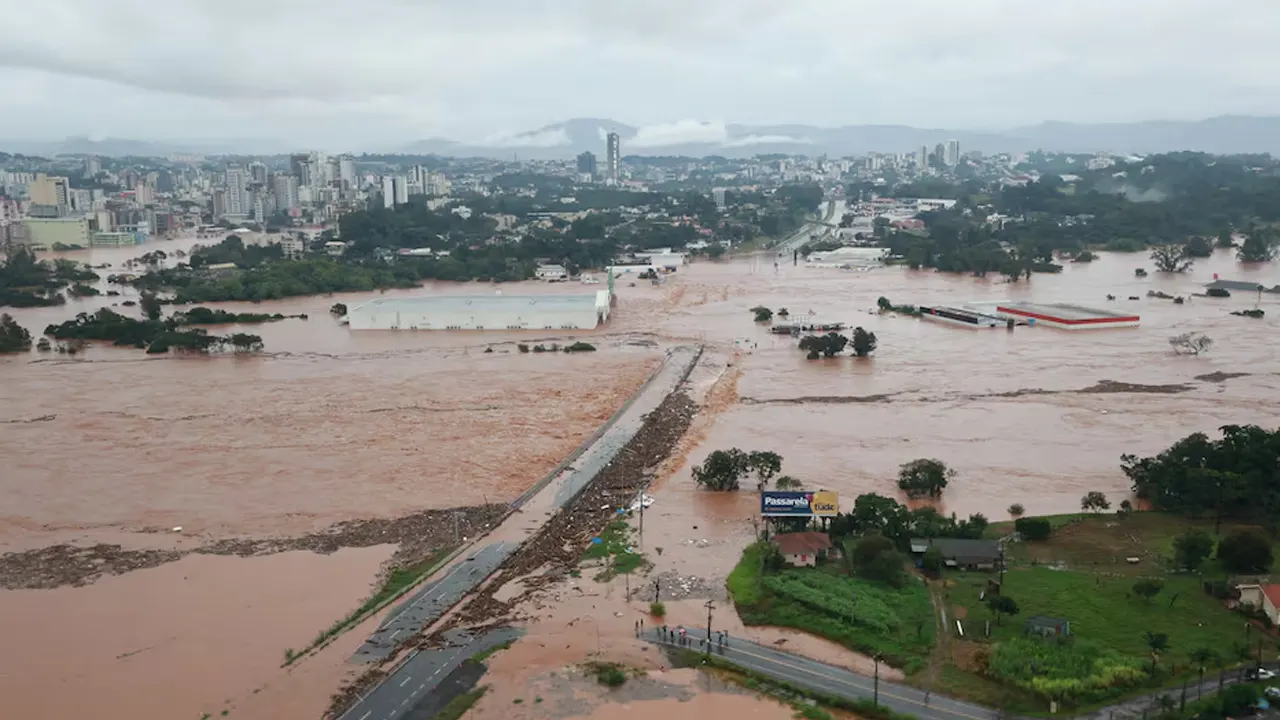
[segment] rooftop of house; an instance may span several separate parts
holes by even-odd
[[[946,559],[962,559],[970,561],[991,561],[999,558],[1000,554],[999,544],[993,540],[962,539],[952,538],[914,538],[910,540],[911,549],[913,553],[924,553],[930,546],[937,547]]]
[[[829,550],[832,546],[829,538],[825,533],[813,531],[778,534],[773,539],[773,543],[778,546],[780,552],[784,555],[816,554],[819,550]]]

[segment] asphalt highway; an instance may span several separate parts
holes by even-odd
[[[723,649],[713,644],[714,654],[742,667],[801,687],[851,700],[870,699],[874,696],[874,679],[848,670],[736,638],[730,637]],[[924,720],[994,720],[999,717],[997,711],[936,694],[928,694],[918,689],[881,680],[878,695],[880,704],[898,712],[912,714]],[[688,628],[689,645],[681,646],[670,640],[663,639],[656,630],[646,630],[642,636],[651,643],[702,652],[697,641],[706,637],[705,629]]]
[[[411,655],[399,668],[344,713],[339,720],[396,720],[410,712],[423,701],[454,671],[466,660],[479,653],[519,637],[519,632],[511,629],[498,629],[476,638],[463,631],[451,634],[448,647],[438,650],[424,650]]]
[[[391,655],[397,643],[420,632],[424,628],[436,621],[501,564],[516,548],[515,543],[497,542],[486,546],[459,562],[442,579],[427,584],[398,606],[382,624],[350,658],[352,663],[366,663],[381,660]]]

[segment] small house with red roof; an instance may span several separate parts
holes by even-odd
[[[833,546],[827,534],[815,531],[803,531],[776,535],[772,541],[778,548],[785,561],[791,566],[814,566],[819,558],[824,559],[833,552]]]
[[[1240,605],[1250,605],[1263,611],[1268,617],[1273,625],[1280,625],[1280,584],[1247,584],[1236,587],[1240,594]]]

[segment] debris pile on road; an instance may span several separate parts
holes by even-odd
[[[678,571],[669,570],[648,578],[646,585],[632,588],[630,597],[634,600],[650,601],[654,599],[654,582],[658,583],[659,601],[672,601],[690,599],[710,599],[720,601],[728,599],[723,580],[714,583],[700,577],[691,575],[681,575]]]
[[[577,566],[586,547],[617,515],[617,510],[628,505],[647,484],[649,479],[647,472],[665,459],[688,428],[697,409],[696,404],[681,390],[668,396],[661,405],[646,417],[642,426],[633,437],[597,475],[576,499],[555,515],[498,570],[493,581],[487,584],[452,620],[453,625],[487,623],[509,619],[510,611],[533,593],[557,581]],[[522,593],[506,601],[499,601],[493,595],[504,583],[524,577]]]
[[[297,537],[271,538],[234,538],[219,540],[191,549],[125,549],[121,545],[100,543],[90,546],[61,544],[38,549],[0,555],[0,589],[51,589],[66,585],[79,586],[90,584],[104,575],[116,575],[173,562],[190,553],[249,557],[305,549],[320,554],[330,554],[342,548],[395,544],[400,546],[384,568],[385,573],[410,565],[458,543],[460,538],[480,535],[501,521],[510,510],[506,503],[480,506],[423,511],[395,519],[370,519],[342,522],[324,530]]]
[[[564,577],[576,567],[591,539],[599,535],[621,507],[625,508],[648,483],[652,472],[672,451],[691,423],[698,407],[682,390],[676,390],[645,418],[642,426],[613,459],[587,485],[580,495],[558,512],[501,565],[491,580],[485,584],[431,635],[416,638],[419,647],[428,648],[440,645],[442,634],[463,626],[478,630],[508,625],[514,618],[514,609],[535,593]],[[374,666],[334,695],[328,717],[337,717],[359,697],[377,685],[387,675],[385,670]],[[503,586],[512,582],[520,582],[521,592],[504,600],[497,599]]]

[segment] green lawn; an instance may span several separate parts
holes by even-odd
[[[629,574],[644,566],[647,562],[643,555],[635,551],[632,544],[632,530],[625,520],[614,520],[607,525],[600,534],[601,543],[591,543],[583,554],[583,560],[595,560],[602,561],[606,567],[593,578],[600,582],[606,582],[618,574]]]
[[[1069,619],[1073,636],[1090,639],[1125,655],[1146,658],[1149,652],[1144,632],[1166,633],[1169,637],[1169,655],[1178,665],[1187,665],[1186,654],[1201,647],[1228,653],[1234,643],[1244,639],[1244,619],[1227,611],[1220,602],[1203,592],[1198,579],[1188,576],[1166,576],[1164,589],[1150,603],[1130,594],[1135,578],[1033,567],[1006,571],[1002,593],[1016,601],[1021,612],[1013,618],[1003,618],[998,626],[993,623],[993,641],[1021,636],[1025,618],[1038,614]],[[944,594],[950,616],[957,617],[956,608],[964,608],[966,636],[972,639],[980,638],[985,621],[995,618],[977,599],[987,576],[950,574]]]
[[[833,564],[817,568],[792,568],[775,573],[761,574],[761,546],[757,544],[748,547],[728,579],[728,588],[744,624],[794,628],[834,641],[861,652],[883,654],[886,662],[897,667],[918,666],[933,648],[935,627],[928,591],[922,581],[912,575],[900,589],[847,575]]]

